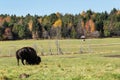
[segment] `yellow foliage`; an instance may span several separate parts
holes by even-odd
[[[68,27],[72,27],[74,25],[72,23],[68,23]]]
[[[28,24],[30,32],[31,30],[32,32],[33,25],[33,21],[31,19]]]
[[[21,24],[22,24],[23,20],[21,18],[18,23]]]
[[[56,15],[59,19],[60,17],[60,13],[58,12],[57,11]]]
[[[80,15],[84,17],[86,16],[86,14],[84,10]]]
[[[96,17],[96,13],[95,12],[92,16],[91,14],[91,18],[95,18]]]
[[[50,23],[49,20],[50,19],[44,18],[43,17],[42,24],[45,25],[48,23]]]
[[[82,28],[83,27],[85,26],[84,21],[81,22],[81,23]]]
[[[39,23],[42,23],[42,18],[40,18],[38,19]]]
[[[53,27],[61,27],[62,25],[62,21],[63,20],[59,19],[58,20],[57,19],[53,25]]]

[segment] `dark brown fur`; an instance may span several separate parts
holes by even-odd
[[[19,64],[19,59],[21,59],[22,64],[25,65],[24,60],[26,61],[26,64],[35,65],[35,64],[39,64],[41,62],[41,58],[38,56],[37,55],[36,51],[31,47],[24,47],[16,51],[16,55],[18,66]]]

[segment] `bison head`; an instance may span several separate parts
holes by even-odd
[[[41,59],[38,55],[35,62],[37,64],[39,64],[41,61]]]

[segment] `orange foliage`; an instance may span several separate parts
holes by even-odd
[[[89,31],[90,25],[89,26],[89,21],[87,21],[85,25],[86,32],[87,31]]]
[[[3,19],[7,22],[10,22],[11,21],[11,17],[9,16],[8,16],[5,18]]]
[[[0,17],[0,25],[1,27],[4,22],[3,17]]]
[[[0,17],[0,26],[2,26],[5,21],[8,22],[12,21],[11,20],[11,18],[12,17],[8,16],[4,18],[2,17]]]
[[[120,15],[120,10],[118,10],[116,14],[119,15]]]
[[[94,32],[95,30],[95,22],[94,24],[93,20],[89,20],[89,23],[91,28],[91,32]]]
[[[87,21],[85,25],[86,31],[90,32],[94,32],[95,30],[95,24],[91,18],[89,21]]]

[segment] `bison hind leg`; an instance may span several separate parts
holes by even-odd
[[[17,58],[17,63],[19,67],[19,58]]]
[[[28,62],[26,60],[25,64],[28,65]]]

